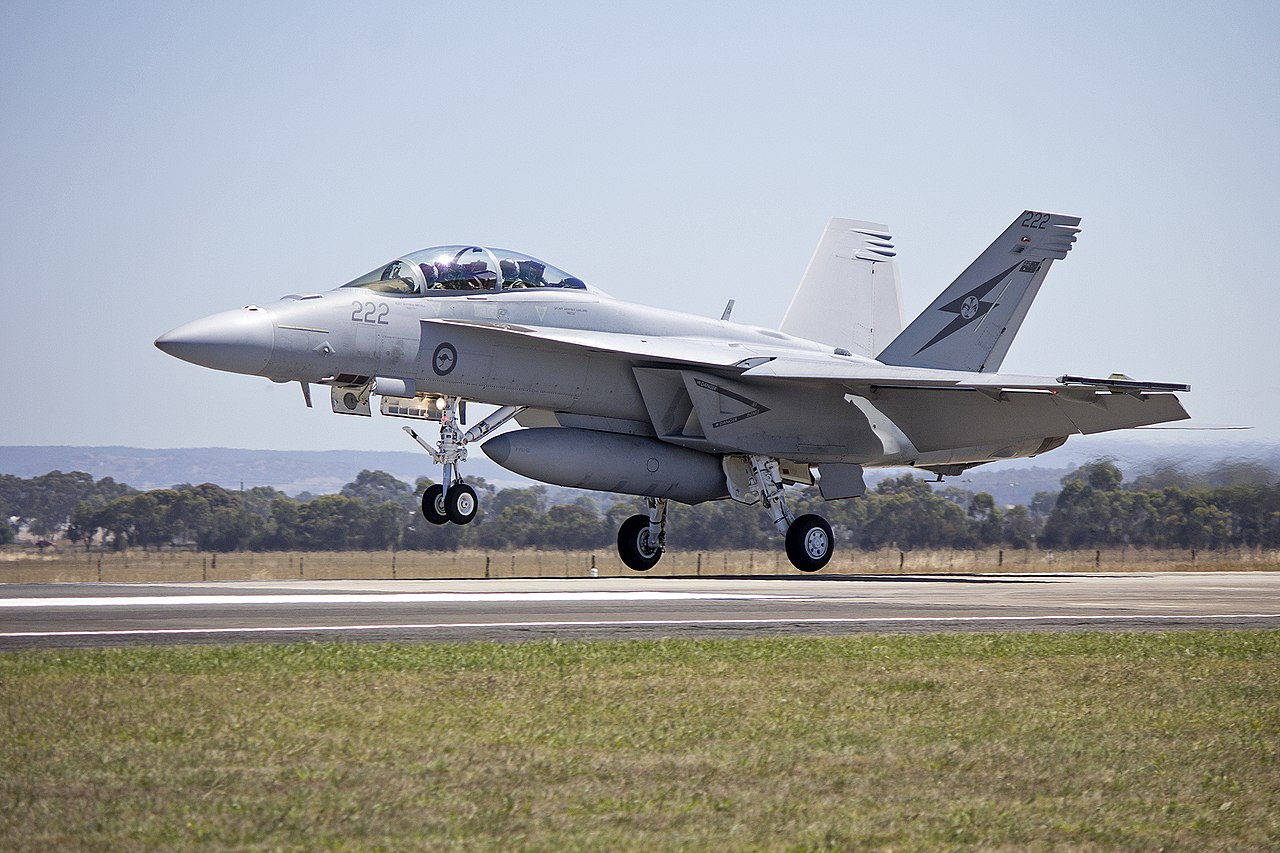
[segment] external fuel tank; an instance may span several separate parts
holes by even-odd
[[[502,467],[528,478],[564,486],[675,500],[691,504],[728,497],[726,479],[719,456],[668,444],[653,438],[576,428],[552,427],[524,429],[495,436],[481,446],[487,456]]]

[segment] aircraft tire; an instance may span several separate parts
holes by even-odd
[[[478,501],[474,489],[466,484],[458,483],[449,489],[444,499],[445,511],[449,521],[459,525],[469,524],[475,517],[478,511]]]
[[[438,484],[427,487],[422,498],[422,513],[427,521],[436,525],[442,525],[448,522],[449,518],[445,510],[443,498],[443,487]]]
[[[617,543],[620,559],[631,569],[642,572],[650,569],[658,563],[662,555],[662,550],[650,545],[649,532],[650,521],[648,515],[636,514],[624,521],[619,530]]]
[[[786,535],[786,551],[789,559],[795,567],[804,572],[815,572],[825,567],[830,560],[834,549],[834,541],[831,527],[825,519],[815,514],[805,514],[795,519],[790,526]]]

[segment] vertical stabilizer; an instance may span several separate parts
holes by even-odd
[[[900,289],[892,237],[885,225],[848,219],[831,218],[780,326],[781,332],[843,348],[853,353],[872,357],[898,334],[902,327]]]
[[[1024,211],[933,303],[877,356],[880,361],[891,365],[988,372],[998,370],[1053,261],[1065,258],[1076,238],[1080,217]]]

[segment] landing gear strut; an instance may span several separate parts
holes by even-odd
[[[668,503],[666,499],[647,498],[649,513],[630,516],[620,527],[617,541],[620,558],[630,568],[636,571],[647,571],[659,562],[664,550]]]
[[[502,407],[463,434],[458,425],[458,397],[443,397],[440,413],[440,436],[434,448],[407,426],[403,427],[404,431],[432,456],[433,462],[443,466],[442,482],[428,487],[422,497],[422,512],[428,522],[439,525],[450,522],[461,525],[469,524],[478,514],[478,500],[474,489],[463,481],[458,465],[467,459],[466,445],[485,436],[523,411],[523,407]]]
[[[746,504],[761,503],[777,528],[785,537],[785,549],[790,562],[802,572],[816,572],[828,564],[833,554],[834,540],[832,529],[826,520],[815,514],[793,515],[782,496],[784,485],[781,465],[777,459],[756,455],[725,457],[723,463],[729,493],[734,500]],[[619,555],[624,564],[636,571],[647,571],[659,562],[665,547],[667,500],[647,497],[649,513],[630,516],[620,527],[617,542]]]
[[[749,468],[748,491],[759,493],[759,498],[779,531],[784,534],[786,553],[792,564],[803,572],[815,572],[824,567],[831,559],[834,542],[831,526],[820,516],[815,514],[805,514],[795,518],[785,503],[782,493],[784,486],[779,463],[776,459],[753,455],[746,460]]]

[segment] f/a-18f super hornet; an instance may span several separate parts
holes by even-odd
[[[443,468],[442,480],[423,494],[422,511],[430,523],[469,524],[478,511],[477,497],[460,472],[469,446],[513,418],[523,428],[490,436],[481,447],[493,461],[518,474],[554,484],[644,496],[649,510],[622,523],[617,546],[625,564],[641,572],[655,565],[664,551],[668,503],[728,499],[763,506],[784,538],[788,557],[799,570],[816,571],[829,562],[834,542],[830,525],[818,514],[793,515],[783,496],[785,485],[815,485],[826,501],[864,495],[863,467],[910,466],[943,477],[990,461],[1035,455],[1059,447],[1071,436],[1154,424],[1188,417],[1173,391],[1190,391],[1187,385],[1135,381],[1117,373],[1105,378],[1020,376],[997,372],[1053,261],[1066,258],[1079,230],[1080,218],[1026,210],[904,330],[893,240],[885,225],[832,218],[778,330],[732,323],[733,300],[716,319],[621,302],[560,269],[522,253],[473,245],[438,246],[399,257],[332,291],[292,295],[195,320],[158,338],[155,346],[174,356],[210,368],[300,383],[308,406],[313,384],[330,386],[333,412],[369,417],[375,395],[382,415],[437,421],[440,438],[433,444],[404,428]],[[465,402],[495,405],[496,411],[466,429]]]

